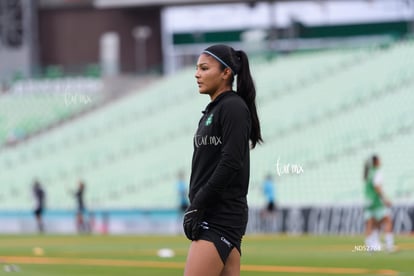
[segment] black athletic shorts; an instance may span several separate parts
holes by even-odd
[[[238,250],[241,256],[241,240],[244,233],[245,229],[226,229],[208,224],[207,222],[203,222],[201,228],[202,228],[199,236],[199,240],[204,240],[212,242],[216,248],[224,265],[228,257],[233,249],[234,247]]]

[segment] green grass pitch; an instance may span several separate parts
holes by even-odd
[[[163,275],[174,276],[182,275],[189,242],[182,236],[60,236],[38,235],[2,235],[0,239],[0,275],[57,276],[107,276],[111,275],[136,276],[159,276]],[[363,236],[297,236],[275,235],[249,235],[244,238],[242,246],[243,253],[242,260],[241,275],[249,276],[274,275],[302,275],[306,276],[327,275],[394,275],[405,276],[414,275],[414,241],[412,236],[397,236],[395,240],[400,250],[395,253],[379,252],[375,253],[363,252]],[[175,256],[168,258],[160,258],[157,253],[160,248],[170,248],[175,252]]]

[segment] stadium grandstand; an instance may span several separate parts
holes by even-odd
[[[279,190],[280,204],[305,204],[362,203],[361,178],[363,159],[374,151],[384,157],[389,192],[395,200],[413,200],[414,190],[410,184],[413,180],[408,159],[411,155],[414,121],[410,115],[414,97],[414,41],[406,40],[383,47],[332,50],[293,54],[270,61],[253,65],[258,89],[258,101],[265,143],[252,152],[252,173],[250,197],[253,206],[261,205],[260,183],[268,172],[278,172],[277,164],[300,164],[304,170],[302,174],[280,177]],[[2,208],[13,209],[30,209],[30,196],[26,187],[35,178],[41,178],[51,196],[48,205],[54,208],[70,208],[72,201],[65,188],[83,177],[92,192],[88,195],[90,204],[96,208],[174,208],[176,201],[173,183],[178,172],[184,169],[188,175],[191,161],[193,133],[201,110],[208,102],[208,98],[197,95],[193,80],[193,68],[161,79],[138,92],[133,93],[59,127],[38,135],[13,147],[3,147],[1,156]],[[68,111],[61,97],[55,102],[44,102],[40,96],[35,99],[22,96],[28,107],[18,115],[39,122],[54,110],[56,118]],[[15,123],[19,118],[13,112],[17,107],[4,103],[11,109],[2,109],[2,121],[6,127]],[[2,104],[12,96],[21,97],[16,83],[16,91],[1,98]],[[76,105],[87,108],[87,103]]]

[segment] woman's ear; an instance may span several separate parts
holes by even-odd
[[[230,79],[232,75],[232,72],[230,68],[228,67],[224,69],[223,74],[224,72],[223,77],[223,79],[226,80]]]

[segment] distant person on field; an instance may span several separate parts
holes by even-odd
[[[44,233],[43,215],[44,210],[45,206],[45,193],[38,180],[35,180],[33,186],[33,195],[35,199],[35,204],[34,213],[37,224],[38,230],[40,233]]]
[[[263,192],[267,202],[266,207],[266,211],[269,213],[271,213],[277,209],[276,202],[276,197],[275,199],[276,191],[275,182],[273,181],[273,177],[269,174],[268,174],[263,184]]]
[[[183,172],[180,172],[178,176],[177,188],[180,205],[180,211],[184,212],[188,207],[188,199],[187,186],[188,186],[184,180],[184,176]]]
[[[263,194],[266,200],[265,208],[260,212],[260,219],[261,227],[264,232],[271,232],[275,231],[275,220],[277,207],[276,200],[276,190],[275,183],[271,174],[268,174],[264,180],[262,188]]]
[[[75,196],[77,204],[76,224],[78,232],[81,233],[88,232],[89,230],[85,220],[84,215],[86,211],[84,200],[85,185],[83,181],[79,181],[78,188],[76,192],[75,191]]]
[[[380,170],[381,164],[379,157],[375,155],[365,164],[364,172],[365,188],[365,193],[366,203],[364,213],[366,238],[365,243],[368,249],[374,251],[381,250],[379,231],[383,225],[384,228],[385,236],[385,246],[388,251],[395,251],[391,214],[391,202],[386,197],[382,189],[383,179],[382,171]]]

